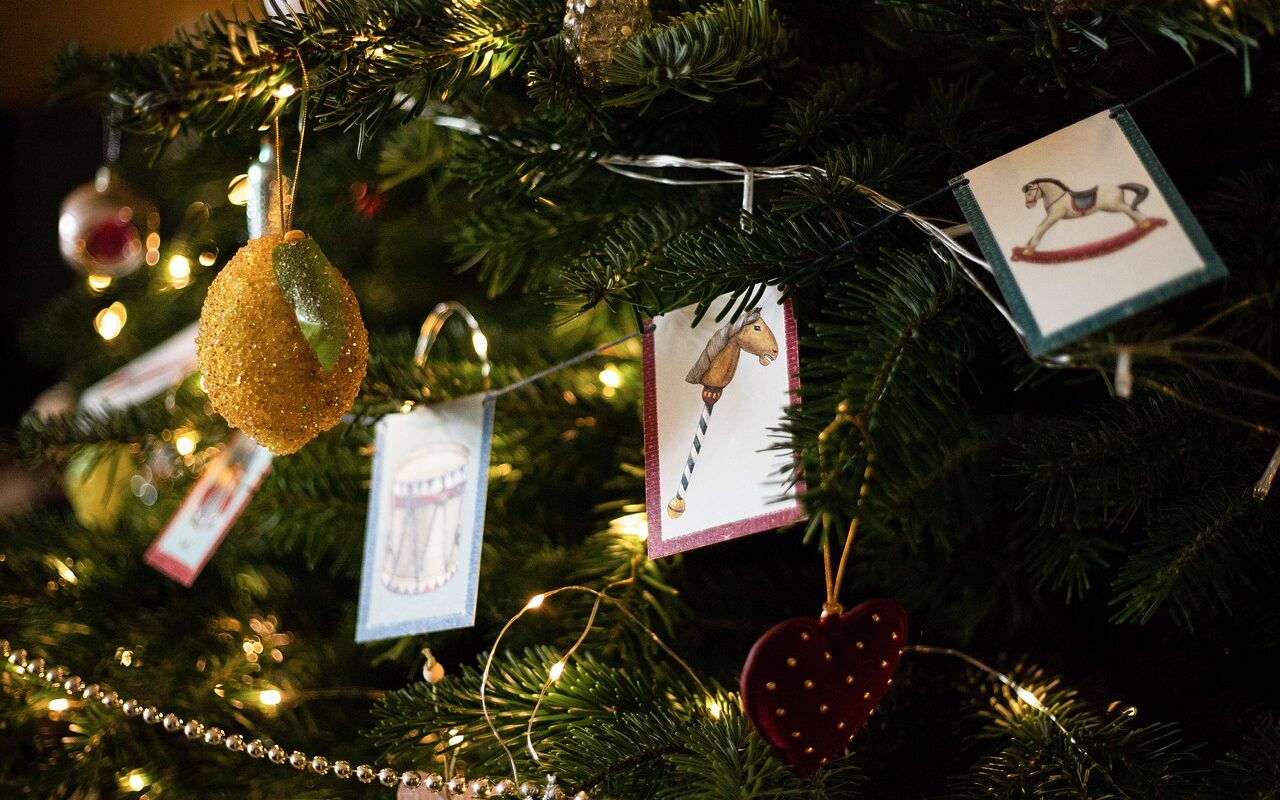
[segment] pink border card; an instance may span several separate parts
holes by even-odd
[[[146,552],[144,559],[149,565],[185,586],[191,586],[240,514],[247,505],[270,468],[272,453],[237,431],[232,436],[226,448],[210,462],[167,525]]]
[[[756,309],[731,320],[716,321],[708,315],[694,327],[695,306],[684,307],[653,319],[643,340],[645,459],[649,557],[661,557],[783,526],[805,518],[797,495],[804,485],[788,486],[788,475],[795,458],[784,449],[778,449],[778,428],[789,405],[799,402],[797,333],[790,303],[782,303],[779,290],[767,287]],[[728,302],[728,294],[712,303],[717,306]]]

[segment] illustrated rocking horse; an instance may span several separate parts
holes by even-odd
[[[702,385],[703,408],[675,497],[667,504],[667,513],[673,519],[681,516],[686,509],[685,495],[696,463],[715,403],[720,399],[726,386],[732,381],[738,366],[740,354],[744,351],[757,357],[761,366],[767,366],[779,356],[778,343],[772,331],[761,318],[760,309],[756,308],[746,313],[737,321],[724,325],[712,335],[702,353],[685,378],[688,383]]]
[[[1046,215],[1024,247],[1014,247],[1012,256],[1013,260],[1041,263],[1058,263],[1088,259],[1117,251],[1142,238],[1158,227],[1167,224],[1165,219],[1144,216],[1136,209],[1148,196],[1149,190],[1145,185],[1134,183],[1096,186],[1087,190],[1073,191],[1062,182],[1052,178],[1038,178],[1022,186],[1027,209],[1033,208],[1038,203],[1043,203]],[[1045,233],[1060,220],[1090,216],[1099,211],[1121,213],[1133,220],[1134,228],[1110,238],[1067,249],[1041,252],[1036,249]],[[1125,191],[1133,194],[1132,202],[1125,203]]]

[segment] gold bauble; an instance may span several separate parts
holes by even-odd
[[[98,530],[112,528],[118,519],[130,490],[131,479],[135,473],[134,455],[126,447],[108,444],[86,446],[78,451],[68,462],[63,477],[64,490],[79,523],[86,528]]]
[[[215,410],[231,424],[277,455],[293,453],[320,433],[335,426],[352,405],[365,374],[368,352],[368,338],[355,296],[336,268],[333,276],[343,300],[346,338],[334,368],[325,371],[301,330],[293,307],[289,304],[274,274],[272,250],[284,237],[274,233],[249,242],[237,252],[211,284],[202,308],[196,344],[206,392]]]

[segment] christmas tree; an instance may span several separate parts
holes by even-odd
[[[292,7],[271,1],[231,18],[218,15],[150,50],[93,57],[71,48],[55,67],[59,94],[101,108],[115,131],[108,172],[53,221],[86,281],[26,321],[31,350],[62,367],[79,400],[48,396],[19,423],[23,456],[58,468],[68,499],[1,521],[0,786],[35,797],[700,797],[1269,797],[1280,793],[1280,598],[1270,581],[1280,564],[1275,474],[1280,434],[1275,265],[1280,249],[1280,100],[1275,3],[1222,0],[954,0],[950,2],[771,0],[307,0]],[[1199,224],[1229,274],[1042,352],[1004,284],[974,266],[984,229],[951,195],[982,197],[975,167],[1108,108],[1118,130],[1133,121],[1167,172],[1108,207],[1108,184],[1070,186],[1071,215],[1131,211],[1144,243]],[[656,437],[641,367],[673,311],[733,334],[778,308],[766,291],[784,294],[798,329],[798,362],[783,328],[744,360],[734,387],[705,378],[693,415],[712,450],[716,400],[784,366],[798,374],[798,400],[768,423],[805,519],[670,556],[648,557],[661,528],[684,513],[685,494],[646,507],[646,437]],[[360,598],[368,524],[393,423],[482,394],[492,420],[483,520],[473,621],[429,632],[366,637]],[[907,613],[901,648],[862,635],[841,657],[857,690],[817,688],[856,735],[832,745],[769,721],[787,709],[760,700],[770,627],[798,617],[819,637],[895,624],[899,606]],[[228,420],[281,452],[190,586],[155,568],[154,544],[207,474],[243,445]],[[200,362],[154,392],[100,381],[195,323],[203,307]],[[1032,226],[1056,208],[1049,175],[1026,175],[1007,190]],[[696,436],[681,492],[711,485]],[[1069,258],[1037,234],[1011,258]],[[288,262],[289,228],[324,255]],[[306,432],[278,447],[257,431],[288,424]],[[865,648],[884,671],[863,693]],[[311,386],[339,366],[351,389]],[[1156,188],[1174,212],[1149,223]],[[1081,289],[1096,300],[1113,290],[1111,277]],[[216,360],[238,359],[224,384]],[[287,411],[267,409],[268,384]]]

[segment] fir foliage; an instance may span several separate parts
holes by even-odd
[[[619,41],[600,90],[586,86],[564,48],[559,0],[306,0],[301,9],[213,14],[166,45],[96,58],[71,49],[58,65],[60,94],[88,93],[122,111],[132,180],[153,177],[168,220],[201,199],[208,220],[168,237],[162,255],[212,253],[183,288],[146,269],[97,293],[80,287],[29,322],[31,348],[81,390],[192,321],[212,274],[243,242],[242,211],[216,201],[253,152],[260,128],[302,106],[282,85],[304,92],[310,115],[298,218],[349,277],[374,332],[368,373],[349,420],[274,467],[194,587],[179,588],[140,559],[228,432],[191,379],[156,399],[97,415],[30,413],[17,428],[22,454],[33,465],[124,456],[133,473],[103,482],[124,499],[115,518],[76,518],[58,505],[0,522],[0,632],[53,661],[187,716],[353,762],[506,777],[511,763],[480,713],[480,670],[499,630],[536,593],[573,583],[608,593],[590,634],[555,683],[547,675],[582,631],[595,595],[561,592],[506,631],[485,698],[522,778],[553,772],[564,789],[625,798],[1080,797],[1265,797],[1277,793],[1276,655],[1280,642],[1276,492],[1258,499],[1252,488],[1280,439],[1275,325],[1280,113],[1273,3],[963,0],[949,1],[655,0],[653,27]],[[686,303],[719,320],[752,307],[767,284],[791,298],[801,330],[801,403],[777,424],[777,446],[795,450],[808,525],[651,562],[636,526],[645,505],[637,341],[498,397],[475,628],[356,646],[352,640],[375,419],[381,414],[508,385]],[[961,219],[941,187],[964,170],[1227,53],[1133,112],[1232,271],[1227,281],[1147,312],[1072,346],[1066,369],[1031,362],[1006,324],[953,261],[940,259],[916,229],[869,202],[868,186],[949,227]],[[778,620],[819,610],[820,542],[839,546],[859,518],[845,600],[881,593],[909,609],[912,641],[963,648],[996,663],[1027,653],[1010,672],[1053,716],[953,659],[907,653],[893,691],[850,750],[809,781],[796,778],[751,728],[732,689],[749,643]],[[156,796],[366,797],[378,788],[317,778],[185,743],[85,704],[51,720],[47,693],[6,665],[0,681],[0,787],[41,797],[112,795],[132,768],[147,774]],[[740,186],[659,185],[606,171],[600,157],[662,153],[813,167],[796,179],[758,184],[754,209],[740,213]],[[465,346],[444,337],[425,368],[412,362],[415,327],[433,302],[457,297],[481,317],[495,361],[487,378]],[[129,325],[108,345],[92,332],[93,315],[114,299],[129,305]],[[1135,393],[1125,402],[1111,394],[1119,347],[1134,353]],[[426,645],[447,669],[442,683],[419,680]],[[176,430],[198,433],[200,450],[181,458],[172,445]],[[275,713],[254,701],[269,686],[291,698]],[[597,376],[606,363],[620,370],[623,385],[606,393]],[[655,643],[655,634],[692,664],[697,681]],[[141,144],[156,161],[154,174],[139,170]]]

